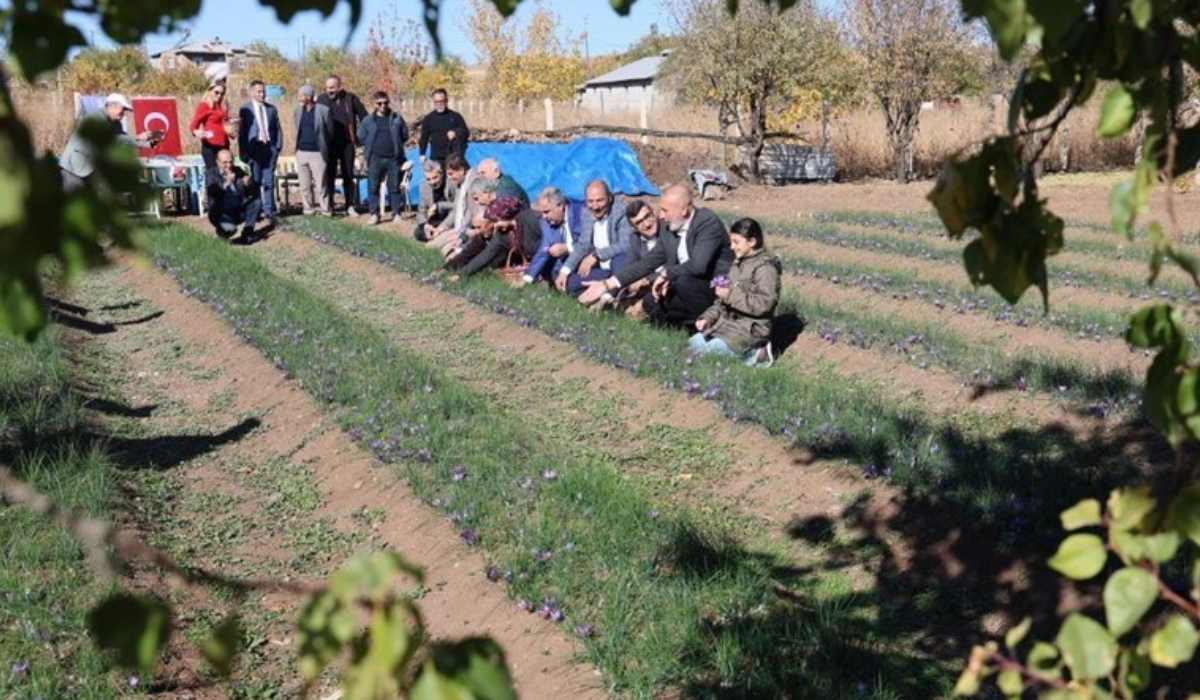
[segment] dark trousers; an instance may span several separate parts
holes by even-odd
[[[240,207],[228,208],[219,203],[215,203],[208,211],[208,218],[219,236],[226,238],[231,237],[237,230],[239,226],[252,230],[256,223],[262,207],[261,199],[254,198],[244,202]]]
[[[216,167],[217,155],[219,151],[229,147],[220,147],[211,145],[203,140],[201,143],[201,154],[206,170]]]
[[[584,282],[603,280],[620,271],[624,264],[627,255],[623,253],[615,256],[610,260],[610,270],[603,269],[599,264],[595,265],[587,276],[581,276],[575,271],[568,276],[567,287],[567,293],[571,296],[579,296],[585,289]]]
[[[343,189],[347,210],[358,207],[358,192],[354,176],[355,146],[349,142],[343,145],[331,144],[325,171],[325,184],[328,192],[330,210],[333,211],[334,201],[334,185],[337,175],[340,169],[343,185]]]
[[[401,208],[400,201],[400,168],[403,161],[392,158],[372,158],[368,165],[368,188],[370,212],[375,215],[380,214],[382,209],[379,197],[380,186],[386,180],[389,206],[394,216],[398,215]]]
[[[662,325],[681,327],[690,326],[706,310],[714,303],[716,297],[710,286],[709,280],[681,274],[671,283],[667,294],[660,300],[656,300],[648,293],[643,300],[643,308],[651,321]]]

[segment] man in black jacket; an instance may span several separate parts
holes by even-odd
[[[333,131],[328,148],[329,155],[325,171],[325,183],[328,194],[330,210],[333,211],[334,184],[339,168],[341,172],[347,215],[356,214],[359,202],[354,170],[355,152],[359,122],[369,114],[358,96],[343,89],[340,76],[330,75],[325,82],[325,92],[317,101],[329,108]]]
[[[429,148],[428,158],[444,165],[447,157],[452,153],[464,155],[470,134],[467,124],[461,114],[448,108],[448,93],[440,87],[432,93],[434,109],[421,120],[418,152],[424,159],[427,147]]]
[[[611,293],[652,275],[660,265],[662,270],[653,280],[650,294],[643,299],[643,307],[648,319],[661,324],[681,327],[691,325],[716,299],[711,286],[712,279],[728,272],[733,260],[728,234],[723,223],[711,210],[693,207],[691,190],[682,184],[667,189],[662,196],[659,215],[665,226],[659,241],[651,251],[604,281],[588,283],[589,287],[601,285]]]
[[[242,230],[240,242],[249,243],[256,239],[255,226],[262,204],[259,195],[259,187],[248,172],[236,166],[231,152],[226,148],[216,154],[216,165],[206,171],[206,189],[208,217],[220,237],[230,239],[240,226]]]

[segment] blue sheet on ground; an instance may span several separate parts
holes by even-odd
[[[532,144],[528,143],[469,143],[466,157],[472,166],[489,157],[498,160],[503,171],[513,177],[533,199],[547,185],[558,186],[570,200],[583,200],[587,183],[594,179],[604,179],[613,191],[627,195],[660,195],[660,190],[646,178],[636,154],[624,141],[608,138],[580,138],[567,143]],[[409,149],[406,155],[414,164],[413,177],[408,194],[409,202],[419,202],[419,185],[424,180],[415,149]],[[365,200],[368,185],[363,181],[360,185],[360,194]]]

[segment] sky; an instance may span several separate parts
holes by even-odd
[[[249,0],[203,0],[200,14],[191,21],[188,41],[207,40],[215,37],[238,44],[261,40],[278,47],[288,57],[297,58],[303,44],[340,44],[346,38],[349,14],[347,4],[341,3],[338,11],[326,19],[314,11],[298,14],[289,25],[280,23],[272,10]],[[622,51],[646,33],[652,23],[657,23],[661,32],[669,32],[672,24],[659,0],[637,0],[628,18],[617,15],[606,0],[543,0],[543,4],[560,16],[570,33],[588,32],[587,50],[592,55]],[[469,6],[466,0],[442,0],[441,35],[445,52],[473,63],[476,57],[463,28],[463,17]],[[394,7],[403,16],[421,21],[421,3],[416,0],[364,0],[363,18],[350,40],[352,48],[359,49],[365,45],[369,26],[379,15],[392,16]],[[89,42],[98,46],[111,46],[96,22],[86,17],[74,17]],[[149,35],[143,42],[150,52],[170,48],[183,38],[182,32],[169,35]],[[517,17],[526,17],[535,9],[533,0],[526,0],[519,6]]]

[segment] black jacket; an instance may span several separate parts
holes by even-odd
[[[426,115],[420,122],[419,154],[423,154],[430,145],[429,158],[434,160],[443,161],[451,153],[463,154],[469,139],[470,133],[464,118],[456,111],[448,109],[440,113],[435,110]],[[456,132],[455,141],[448,141],[447,132],[452,130]]]
[[[217,166],[207,168],[205,180],[207,201],[207,208],[212,209],[219,208],[223,198],[224,178]],[[236,175],[234,188],[240,199],[244,203],[259,196],[261,189],[251,174],[234,164],[233,169]],[[249,184],[244,183],[243,178],[250,176]]]
[[[686,235],[686,243],[689,259],[687,263],[680,263],[678,255],[678,237],[665,226],[661,227],[659,241],[655,249],[622,269],[615,277],[622,286],[626,286],[652,274],[660,266],[665,265],[664,271],[669,280],[674,282],[681,276],[689,276],[705,280],[710,280],[729,271],[733,258],[728,234],[723,223],[711,210],[700,208],[694,210],[693,218]]]
[[[330,115],[332,123],[332,144],[336,147],[343,147],[347,144],[358,145],[357,136],[359,122],[368,115],[368,111],[360,99],[352,93],[342,90],[332,101],[327,94],[323,93],[319,96],[317,102],[326,106],[330,109]]]
[[[502,267],[507,263],[510,247],[510,237],[507,232],[501,235],[493,235],[486,243],[481,251],[469,260],[461,270],[461,275],[465,277],[491,267]],[[517,237],[521,244],[525,263],[531,260],[537,252],[541,240],[540,216],[530,208],[525,208],[517,215]]]

